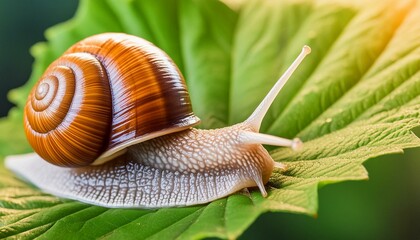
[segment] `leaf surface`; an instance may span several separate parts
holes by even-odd
[[[340,181],[367,179],[367,173],[362,164],[367,159],[386,154],[402,153],[403,149],[420,146],[420,141],[410,130],[420,124],[420,6],[417,1],[366,1],[357,3],[335,0],[320,1],[298,0],[276,1],[244,1],[236,5],[214,1],[181,0],[144,2],[132,0],[117,1],[82,0],[74,19],[47,30],[46,35],[49,42],[36,44],[31,51],[36,60],[31,78],[25,86],[10,92],[9,98],[18,105],[6,119],[0,120],[0,157],[32,151],[25,139],[22,123],[22,111],[28,92],[48,65],[72,44],[89,35],[107,31],[122,31],[146,38],[165,50],[174,60],[186,77],[195,113],[204,121],[200,128],[216,128],[243,121],[253,110],[279,76],[293,60],[305,43],[312,47],[312,53],[299,68],[280,94],[264,120],[262,131],[285,137],[299,137],[306,141],[304,149],[297,153],[287,149],[275,149],[270,153],[274,159],[287,164],[288,170],[284,172],[275,171],[267,185],[269,196],[264,199],[257,189],[250,189],[250,193],[238,193],[205,205],[191,207],[149,210],[133,209],[109,209],[57,198],[41,192],[20,180],[2,166],[0,170],[0,236],[23,239],[92,238],[115,239],[196,239],[208,237],[237,238],[261,214],[268,211],[281,211],[314,215],[317,211],[317,191],[320,186]]]

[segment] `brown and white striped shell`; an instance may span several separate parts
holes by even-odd
[[[86,166],[94,163],[101,163],[123,152],[126,147],[162,135],[183,130],[199,123],[199,119],[193,114],[189,96],[184,79],[178,68],[164,52],[146,40],[122,33],[104,33],[87,38],[74,45],[58,59],[50,65],[30,94],[25,109],[24,123],[27,137],[34,150],[44,159],[56,165],[70,167]]]

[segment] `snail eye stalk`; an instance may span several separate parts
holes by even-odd
[[[261,123],[269,108],[273,102],[280,91],[303,60],[311,51],[310,47],[305,45],[302,49],[301,53],[298,56],[281,77],[280,77],[272,88],[259,105],[245,122],[251,126],[258,132],[260,128]]]
[[[244,123],[249,125],[253,129],[257,132],[243,131],[240,134],[240,141],[245,144],[264,144],[276,146],[290,147],[294,150],[298,150],[301,149],[303,144],[301,140],[297,138],[291,140],[275,136],[259,133],[258,133],[263,119],[274,100],[280,91],[303,60],[311,51],[310,47],[305,45],[301,52],[295,60],[289,67],[286,71],[278,80],[273,87],[259,105],[250,116]]]

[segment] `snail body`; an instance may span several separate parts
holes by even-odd
[[[147,41],[127,34],[107,33],[90,37],[76,44],[50,66],[32,91],[25,109],[25,127],[27,136],[36,153],[7,157],[6,166],[20,176],[46,192],[59,196],[107,207],[150,208],[192,205],[206,203],[226,196],[248,187],[258,186],[263,196],[268,196],[264,187],[274,168],[285,168],[283,164],[274,162],[262,144],[291,147],[296,150],[302,145],[299,139],[290,140],[258,133],[261,122],[270,105],[291,74],[310,51],[306,46],[292,65],[279,80],[250,117],[244,122],[225,128],[210,130],[203,130],[191,128],[200,121],[193,113],[184,79],[176,66],[165,53]],[[73,130],[70,134],[63,131]],[[57,117],[50,116],[57,113]]]

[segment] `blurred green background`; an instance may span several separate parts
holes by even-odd
[[[303,239],[420,239],[420,149],[408,150],[404,155],[395,155],[382,157],[368,161],[365,165],[369,172],[370,180],[329,185],[320,189],[319,194],[319,212],[317,217],[284,213],[270,213],[262,215],[245,233],[240,239],[282,238]],[[43,32],[47,28],[72,17],[77,7],[78,0],[65,1],[31,0],[0,0],[0,117],[5,116],[12,105],[7,101],[6,94],[8,90],[22,85],[29,77],[33,60],[29,53],[29,47],[35,43],[44,40]],[[415,131],[419,135],[420,131]]]
[[[15,88],[25,83],[29,78],[33,59],[29,52],[29,48],[37,42],[46,40],[43,35],[46,28],[68,19],[72,17],[77,7],[78,1],[76,0],[61,1],[41,0],[31,1],[33,0],[1,0],[0,3],[0,117],[5,116],[12,105],[7,99],[7,93],[9,89]]]

